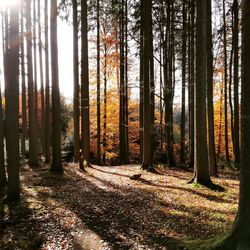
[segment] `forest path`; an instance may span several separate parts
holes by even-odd
[[[26,165],[22,167],[21,175],[22,183],[22,200],[18,206],[9,207],[5,205],[0,206],[2,219],[0,223],[0,249],[14,249],[12,244],[18,249],[74,249],[78,250],[141,249],[185,249],[185,238],[196,240],[204,238],[209,238],[227,231],[233,223],[237,209],[238,179],[236,172],[226,171],[220,172],[220,178],[212,179],[215,183],[225,188],[224,192],[213,191],[201,186],[197,187],[187,184],[187,180],[192,176],[192,171],[186,169],[170,168],[159,168],[160,175],[140,171],[139,166],[131,165],[111,167],[101,166],[94,166],[85,172],[79,172],[77,164],[67,164],[65,168],[65,172],[63,176],[50,173],[47,166],[31,168]],[[135,180],[129,179],[132,175],[141,173],[141,177]]]

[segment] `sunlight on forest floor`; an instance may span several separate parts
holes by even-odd
[[[187,180],[192,176],[192,172],[187,170],[171,168],[159,169],[160,174],[154,174],[140,171],[138,166],[131,165],[127,166],[107,167],[94,166],[87,169],[87,173],[79,172],[77,166],[70,163],[66,168],[65,175],[61,176],[50,173],[47,167],[32,169],[27,166],[22,167],[22,188],[23,194],[22,201],[18,207],[9,208],[5,205],[0,212],[5,215],[0,223],[4,223],[0,230],[0,249],[13,249],[14,245],[22,249],[113,249],[187,249],[181,244],[186,239],[191,241],[210,238],[224,233],[231,228],[237,209],[238,183],[236,173],[224,170],[220,174],[220,178],[213,178],[213,182],[225,188],[224,192],[213,191],[201,186],[194,186],[186,184]],[[130,180],[131,175],[142,173],[141,177],[136,180]]]

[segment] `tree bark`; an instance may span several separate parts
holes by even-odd
[[[63,172],[63,168],[61,160],[61,127],[60,104],[60,97],[59,84],[58,61],[58,54],[57,31],[57,0],[51,0],[51,17],[50,15],[51,20],[50,24],[51,30],[50,28],[51,48],[51,65],[52,87],[52,156],[51,171],[61,173]]]
[[[74,126],[74,160],[75,162],[79,162],[80,156],[80,137],[79,139],[80,131],[80,118],[79,120],[80,114],[80,106],[79,95],[80,91],[79,84],[79,65],[78,44],[78,21],[77,4],[77,0],[72,0],[73,10],[73,55],[74,75]]]

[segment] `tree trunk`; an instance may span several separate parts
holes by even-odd
[[[183,18],[182,23],[183,27],[182,25],[182,99],[181,118],[181,148],[180,163],[185,164],[185,130],[186,110],[185,111],[186,104],[186,2],[187,1],[183,0],[183,4],[182,17]]]
[[[152,152],[152,146],[151,141],[152,143],[151,135],[152,127],[152,123],[151,119],[154,119],[150,116],[152,115],[150,102],[150,83],[151,69],[150,65],[151,61],[150,59],[151,47],[150,42],[151,44],[151,30],[150,26],[151,22],[151,2],[142,0],[143,4],[143,24],[141,28],[143,29],[143,86],[143,116],[144,114],[143,121],[143,159],[141,168],[150,171],[154,169],[153,165]]]
[[[234,0],[233,6],[234,18],[233,40],[234,56],[234,73],[233,71],[234,77],[234,134],[235,162],[236,166],[238,166],[240,162],[240,148],[239,127],[239,77],[238,73],[239,69],[239,54],[238,56],[239,47],[238,49],[239,40],[238,36],[239,32],[239,27],[238,29],[239,22],[238,11],[238,0]]]
[[[209,172],[208,159],[207,136],[206,106],[206,81],[203,80],[206,79],[206,72],[207,64],[206,66],[207,47],[206,42],[207,44],[207,26],[207,1],[196,1],[196,11],[197,15],[196,24],[196,77],[194,91],[195,89],[195,106],[194,133],[195,142],[194,169],[195,173],[194,180],[195,183],[200,183],[204,185],[210,185],[211,183]]]
[[[34,166],[39,164],[38,163],[38,140],[37,127],[36,118],[34,89],[33,68],[32,43],[31,28],[31,0],[26,0],[26,29],[27,51],[27,59],[28,81],[28,101],[29,111],[28,115],[29,121],[29,164]]]
[[[100,165],[101,163],[101,149],[100,145],[101,141],[101,123],[100,119],[101,115],[101,103],[100,94],[101,90],[100,87],[100,0],[97,0],[97,164]]]
[[[81,109],[82,115],[82,132],[81,130],[82,136],[82,154],[81,156],[82,158],[80,162],[80,168],[82,169],[86,167],[90,166],[90,136],[89,113],[89,78],[88,55],[88,33],[87,10],[87,1],[85,0],[81,0],[81,15],[82,27],[81,31],[82,41],[82,49],[81,80],[81,103],[82,111]]]
[[[45,151],[45,110],[45,106],[44,87],[44,77],[43,58],[42,38],[41,15],[41,4],[40,0],[38,0],[38,34],[39,46],[38,44],[39,52],[39,57],[40,75],[40,88],[41,106],[41,136],[42,152],[44,155]]]
[[[214,127],[214,117],[213,96],[213,54],[212,33],[212,28],[211,21],[212,23],[211,14],[211,1],[207,0],[207,109],[208,131],[208,152],[209,166],[210,174],[213,175],[218,175],[216,160],[215,148]]]
[[[15,201],[19,199],[20,195],[20,190],[19,169],[20,165],[19,160],[19,39],[19,21],[18,6],[11,5],[10,8],[9,40],[10,46],[6,53],[6,72],[7,74],[5,87],[6,107],[6,140],[7,162],[8,179],[7,200],[9,202]]]
[[[77,4],[77,0],[72,0],[73,10],[73,55],[74,75],[74,126],[74,160],[75,162],[79,162],[80,156],[80,137],[79,139],[80,131],[80,118],[79,120],[80,115],[80,111],[79,90],[80,92],[79,85],[79,65],[78,44],[78,21]]]
[[[45,21],[44,19],[45,27],[45,80],[46,84],[45,89],[45,162],[48,163],[49,163],[51,159],[50,150],[50,128],[51,124],[50,119],[50,89],[49,62],[49,47],[48,42],[49,44],[48,25],[48,0],[45,0]]]
[[[227,42],[226,23],[226,15],[225,4],[225,0],[223,0],[223,27],[224,25],[223,29],[224,47],[224,115],[225,133],[225,149],[226,161],[228,162],[230,161],[229,157],[228,140],[228,108],[227,101],[228,103],[227,92],[228,87],[227,84],[228,79],[227,64]]]
[[[250,249],[250,205],[250,195],[249,191],[250,175],[250,129],[249,131],[250,123],[250,107],[249,103],[250,91],[250,66],[249,62],[250,52],[250,29],[249,31],[250,23],[250,2],[247,0],[243,0],[242,4],[242,75],[241,114],[241,133],[242,137],[241,144],[241,154],[240,177],[240,188],[238,213],[233,229],[228,237],[218,249]]]
[[[52,87],[52,156],[51,171],[54,172],[62,173],[63,169],[61,159],[61,127],[60,104],[60,93],[59,89],[58,58],[58,54],[57,31],[57,0],[52,0],[51,3],[51,32],[50,36],[51,40],[51,65]]]

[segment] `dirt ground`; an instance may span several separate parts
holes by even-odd
[[[192,170],[176,168],[158,168],[158,174],[142,172],[137,165],[118,166],[114,167],[94,166],[83,172],[79,171],[78,166],[73,164],[67,164],[63,177],[49,172],[48,165],[34,168],[24,165],[21,170],[22,193],[21,202],[15,205],[9,206],[0,203],[0,249],[19,249],[23,250],[40,249],[44,250],[75,249],[98,250],[121,249],[157,249],[189,249],[187,242],[201,242],[205,239],[211,238],[224,233],[230,229],[236,215],[238,198],[238,173],[227,170],[222,171],[219,178],[213,178],[214,183],[224,188],[224,190],[211,190],[203,186],[187,184],[187,180],[192,177]],[[135,174],[142,174],[135,180],[131,180],[130,177]]]

